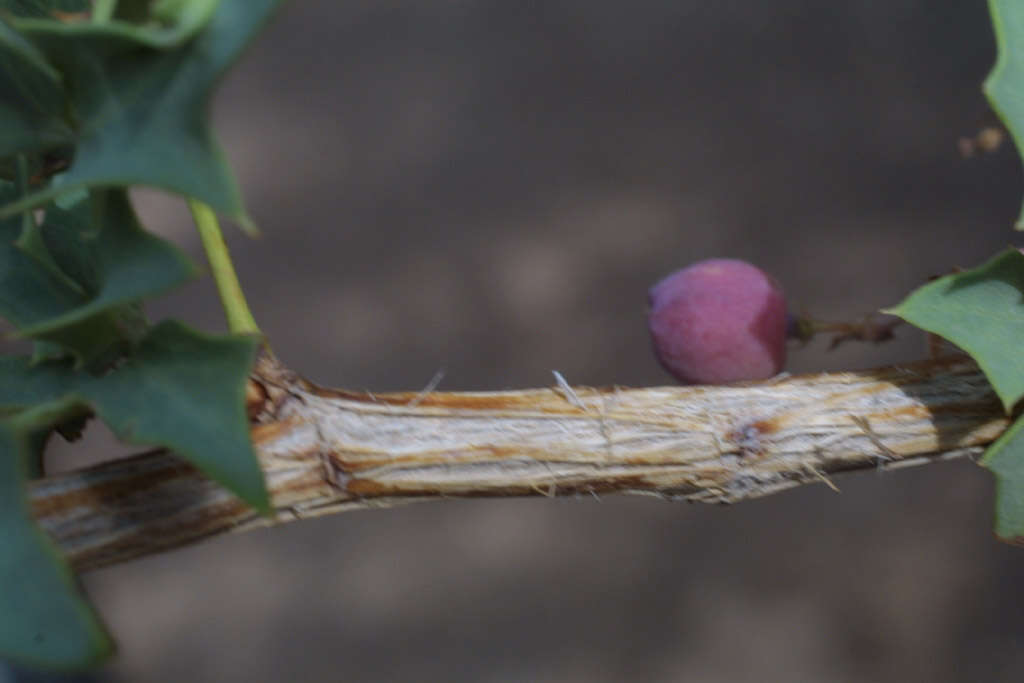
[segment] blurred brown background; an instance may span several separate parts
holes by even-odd
[[[257,317],[282,360],[319,383],[376,390],[418,389],[444,367],[443,390],[550,386],[555,368],[576,384],[652,385],[670,382],[649,353],[644,317],[646,287],[670,271],[705,256],[736,256],[754,261],[780,278],[794,303],[822,317],[847,318],[895,302],[931,275],[978,263],[1019,237],[1011,231],[1024,187],[1014,149],[962,159],[956,141],[994,120],[979,90],[995,54],[985,2],[647,1],[290,1],[221,89],[215,106],[219,132],[264,238],[230,238]],[[991,539],[992,482],[987,472],[966,461],[894,473],[840,478],[841,496],[819,485],[733,507],[676,506],[647,499],[467,501],[343,515],[226,538],[90,574],[85,583],[121,644],[121,655],[100,677],[114,681],[447,680],[460,681],[1024,681],[1024,553]],[[921,335],[902,329],[898,343],[824,353],[822,341],[791,355],[792,372],[868,367],[920,357]],[[206,329],[224,328],[208,277],[156,306],[158,315],[181,314]],[[143,191],[139,204],[153,227],[199,255],[187,214],[177,201]]]

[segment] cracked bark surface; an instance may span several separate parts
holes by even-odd
[[[854,470],[889,469],[978,454],[1010,424],[982,372],[965,356],[863,371],[806,375],[726,387],[574,388],[560,383],[545,389],[471,393],[421,392],[379,394],[323,389],[299,377],[267,355],[255,367],[248,394],[253,439],[276,511],[275,520],[261,518],[231,494],[170,453],[156,451],[33,482],[30,495],[36,517],[78,570],[95,568],[190,543],[215,534],[338,512],[457,497],[518,496],[599,496],[611,493],[646,494],[674,501],[733,503],[809,483],[835,487],[831,475]]]

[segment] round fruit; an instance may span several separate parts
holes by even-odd
[[[655,354],[666,370],[685,384],[716,384],[769,378],[779,373],[785,364],[787,325],[787,307],[781,287],[775,279],[749,263],[734,259],[708,259],[674,272],[651,288],[648,297],[648,324]]]

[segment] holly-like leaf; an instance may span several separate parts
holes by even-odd
[[[261,468],[253,450],[245,407],[245,385],[260,341],[255,337],[202,335],[174,321],[166,321],[152,328],[139,344],[135,352],[114,370],[99,376],[77,371],[70,362],[58,360],[34,364],[26,357],[0,357],[0,414],[76,395],[86,402],[121,440],[136,444],[165,447],[186,459],[265,515],[271,510]]]
[[[981,464],[991,470],[996,478],[996,514],[995,533],[1002,541],[1024,546],[1024,417],[1019,419],[990,446],[981,460]]]
[[[0,536],[3,540],[3,550],[0,554],[0,657],[31,665],[65,669],[86,667],[99,663],[113,651],[112,642],[77,587],[73,575],[51,542],[37,527],[32,517],[25,491],[26,474],[29,463],[38,459],[42,439],[32,438],[33,424],[62,420],[65,414],[82,409],[76,398],[68,398],[0,421]]]
[[[88,398],[98,414],[117,436],[126,442],[163,446],[184,457],[263,514],[269,514],[271,510],[262,472],[251,445],[248,420],[245,410],[245,386],[259,343],[256,337],[215,337],[199,334],[174,321],[166,321],[155,327],[141,343],[137,352],[115,371],[83,384],[82,394]]]
[[[40,458],[45,433],[54,428],[75,427],[89,411],[95,411],[122,440],[166,447],[186,458],[264,513],[271,510],[261,471],[251,447],[244,405],[244,386],[259,341],[253,338],[209,337],[195,333],[172,321],[155,327],[120,367],[100,376],[78,371],[67,359],[34,364],[24,357],[0,357],[0,536],[4,546],[0,558],[0,657],[49,667],[78,668],[98,663],[113,650],[108,637],[75,587],[73,577],[47,539],[35,527],[25,499],[25,483],[30,466]]]
[[[1024,150],[1024,4],[1017,0],[989,0],[989,6],[992,17],[998,54],[996,64],[984,84],[984,90],[995,110],[999,114],[1014,140],[1019,153]],[[1017,229],[1024,229],[1024,208],[1017,224]]]
[[[31,44],[0,18],[0,157],[58,147],[72,139],[72,130],[66,118],[66,104],[59,73],[47,63],[44,56]]]
[[[207,23],[189,19],[190,30],[202,26],[190,40],[168,44],[155,42],[158,29],[121,22],[64,24],[31,18],[13,22],[16,29],[38,47],[63,75],[77,120],[75,158],[60,182],[0,209],[0,218],[39,205],[67,190],[87,186],[151,185],[200,200],[246,227],[254,228],[245,211],[237,185],[209,128],[209,102],[214,86],[278,4],[280,0],[220,0]]]
[[[19,247],[17,241],[22,231],[21,219],[18,217],[0,221],[0,315],[20,329],[27,329],[57,318],[86,304],[87,296],[67,278],[40,259]],[[37,337],[62,345],[83,363],[102,356],[106,350],[116,346],[122,337],[115,320],[103,315],[79,320],[76,324],[40,333]],[[5,187],[0,187],[0,197],[4,194]]]
[[[176,246],[143,230],[124,191],[94,191],[90,198],[79,202],[71,211],[55,206],[48,208],[41,232],[46,248],[61,270],[81,287],[86,297],[83,304],[58,316],[19,330],[23,335],[32,336],[78,322],[94,315],[122,307],[165,292],[194,277],[199,270]]]
[[[19,247],[17,243],[22,233],[21,216],[0,221],[0,314],[18,327],[28,326],[49,318],[57,317],[78,306],[84,301],[84,293],[65,278]],[[12,185],[0,182],[0,201],[16,195]]]
[[[971,355],[982,369],[1008,412],[1024,394],[1024,355],[1021,351],[1021,342],[1024,338],[1024,255],[1015,249],[1009,249],[978,268],[946,276],[919,288],[897,306],[886,311],[899,316],[914,325],[945,338]]]
[[[21,335],[60,344],[85,363],[107,355],[142,335],[146,326],[138,311],[137,302],[168,290],[194,276],[196,269],[176,247],[140,228],[125,191],[96,191],[69,210],[50,206],[40,232],[47,259],[23,250],[16,241],[21,229],[18,219],[0,220],[0,314],[13,323]],[[11,189],[0,186],[0,197]]]
[[[77,392],[79,380],[70,360],[60,359],[38,364],[23,356],[0,355],[0,415],[8,415],[57,400],[63,396]]]

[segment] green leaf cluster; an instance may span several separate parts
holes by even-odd
[[[0,356],[0,645],[0,658],[54,668],[80,668],[101,662],[113,651],[112,642],[53,545],[31,519],[25,483],[41,474],[45,445],[56,434],[74,440],[90,418],[101,419],[124,442],[168,448],[203,470],[262,513],[271,511],[265,484],[250,441],[244,399],[245,383],[261,340],[252,335],[207,336],[170,319],[153,325],[144,314],[144,302],[183,284],[199,270],[178,248],[144,229],[134,212],[127,190],[135,184],[156,187],[205,204],[244,227],[253,228],[235,181],[209,125],[209,101],[216,84],[275,8],[279,0],[122,0],[113,3],[82,0],[0,0],[0,315],[13,329],[12,335],[32,342],[32,354]]]
[[[985,373],[1008,414],[1020,407],[1024,393],[1024,255],[1017,249],[1008,249],[980,267],[946,276],[920,288],[890,311],[916,326],[945,338],[971,355]],[[984,90],[1013,137],[1019,151],[1024,149],[1024,4],[1016,0],[989,0],[998,50],[997,62],[985,83]],[[1005,541],[1024,546],[1024,417],[1018,417],[1009,429],[989,447],[981,462],[994,473],[996,480],[996,536]],[[1024,227],[1024,222],[1018,221],[1018,228]]]

